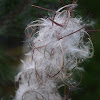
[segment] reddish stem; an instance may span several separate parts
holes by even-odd
[[[33,5],[32,6],[45,10],[53,12],[55,12],[55,11],[45,8],[39,6]]]
[[[84,27],[80,28],[80,29],[69,34],[60,38],[59,39],[59,40],[64,38],[65,37],[69,36],[77,32],[86,27],[85,25]]]
[[[96,31],[100,31],[100,30],[87,30],[86,32]]]
[[[71,93],[71,89],[69,89],[66,97],[66,100],[69,100],[69,97]]]
[[[64,26],[56,22],[50,18],[48,19],[50,20],[57,25],[61,27],[62,27]]]
[[[70,14],[70,16],[71,16],[73,9],[72,7]],[[75,4],[75,0],[73,0],[72,4]]]
[[[43,18],[44,18],[43,14],[37,9],[36,8],[34,5],[35,8]]]
[[[51,11],[55,13],[54,17],[55,17],[56,13],[57,12],[44,8],[38,6],[32,5],[33,6],[36,8],[38,8],[46,10]],[[61,27],[62,27],[64,26],[54,21],[54,19],[53,17],[53,21],[51,18],[47,18],[57,25]],[[38,10],[38,11],[42,17],[44,17],[43,14],[37,9],[35,10]]]
[[[64,2],[61,0],[60,0],[63,5],[65,6]]]

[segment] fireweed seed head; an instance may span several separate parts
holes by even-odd
[[[16,76],[16,81],[20,82],[19,83],[19,89],[17,90],[15,100],[63,100],[63,99],[58,92],[59,87],[66,85],[70,88],[73,88],[79,84],[81,82],[77,83],[73,78],[73,74],[74,74],[76,70],[80,72],[84,69],[79,67],[79,63],[80,63],[86,59],[92,57],[93,53],[93,45],[89,35],[85,29],[87,25],[86,24],[82,22],[82,18],[72,17],[71,15],[74,8],[78,4],[70,4],[62,7],[56,11],[52,11],[55,13],[54,16],[51,16],[47,18],[41,18],[38,20],[34,21],[29,24],[25,30],[26,35],[29,39],[29,46],[31,47],[31,51],[27,54],[29,61],[28,60],[22,61],[23,64],[21,72]]]

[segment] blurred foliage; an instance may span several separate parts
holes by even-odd
[[[3,100],[11,100],[13,97],[15,92],[14,79],[14,78],[17,73],[17,67],[20,63],[20,59],[22,58],[22,48],[24,37],[25,37],[24,32],[25,27],[32,21],[38,18],[42,17],[38,11],[33,7],[30,5],[37,5],[46,8],[50,9],[55,10],[64,5],[59,1],[61,0],[0,0],[0,99]],[[100,33],[99,35],[100,32],[90,32],[91,37],[93,41],[95,51],[94,56],[92,59],[85,60],[87,61],[79,66],[83,66],[85,68],[85,72],[83,72],[83,77],[82,82],[78,87],[78,88],[71,93],[70,96],[72,99],[73,100],[99,100],[100,98],[100,77],[99,79],[100,73]],[[100,5],[100,0],[78,0],[78,6],[75,11],[75,15],[81,15],[83,18],[84,22],[89,20],[91,21],[92,19],[95,23],[94,27],[90,28],[91,29],[100,29],[100,8],[99,3]],[[38,10],[44,15],[42,16],[48,16],[48,13],[52,13],[41,9]],[[72,0],[63,0],[65,4],[73,3],[72,2]]]

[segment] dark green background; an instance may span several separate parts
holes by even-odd
[[[55,10],[62,6],[63,6],[60,1],[61,0],[0,0],[0,100],[12,100],[13,96],[14,96],[15,92],[14,78],[18,71],[18,67],[20,63],[20,59],[24,59],[23,58],[24,53],[22,51],[23,46],[23,42],[21,41],[25,40],[25,37],[24,30],[29,23],[34,20],[40,17],[42,17],[35,8],[31,6],[32,4],[36,5],[50,9]],[[71,96],[72,100],[100,100],[100,32],[89,32],[89,33],[91,36],[94,46],[94,57],[85,61],[86,62],[81,65],[82,66],[85,68],[85,72],[83,74],[83,78],[82,82],[78,88],[72,92],[70,96]],[[92,20],[95,22],[94,27],[88,27],[88,29],[100,29],[100,0],[78,0],[78,7],[76,8],[75,15],[81,15],[83,18],[84,22],[89,20],[92,21]],[[39,9],[44,16],[48,16],[48,11],[46,11]],[[65,4],[71,3],[73,1],[71,0],[63,0]]]

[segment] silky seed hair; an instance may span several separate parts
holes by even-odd
[[[72,17],[72,13],[73,9],[78,5],[75,3],[71,3],[73,4],[65,5],[56,11],[54,11],[50,10],[48,11],[52,11],[54,13],[53,17],[52,15],[47,18],[44,18],[44,17],[30,23],[25,30],[25,35],[29,38],[28,41],[29,47],[32,49],[25,55],[27,56],[25,60],[21,60],[23,64],[21,67],[21,70],[16,77],[16,81],[19,85],[19,89],[16,91],[16,95],[14,100],[62,100],[65,98],[59,95],[58,89],[66,85],[69,89],[75,88],[75,87],[79,85],[82,79],[82,71],[84,71],[83,67],[79,67],[79,64],[84,61],[84,60],[93,56],[93,45],[91,39],[89,35],[85,29],[87,26],[86,24],[82,22],[82,18]],[[80,72],[80,82],[77,82],[73,77],[76,72]],[[40,6],[34,6],[37,7],[39,8],[39,7]],[[44,8],[40,8],[43,9],[48,10]]]

